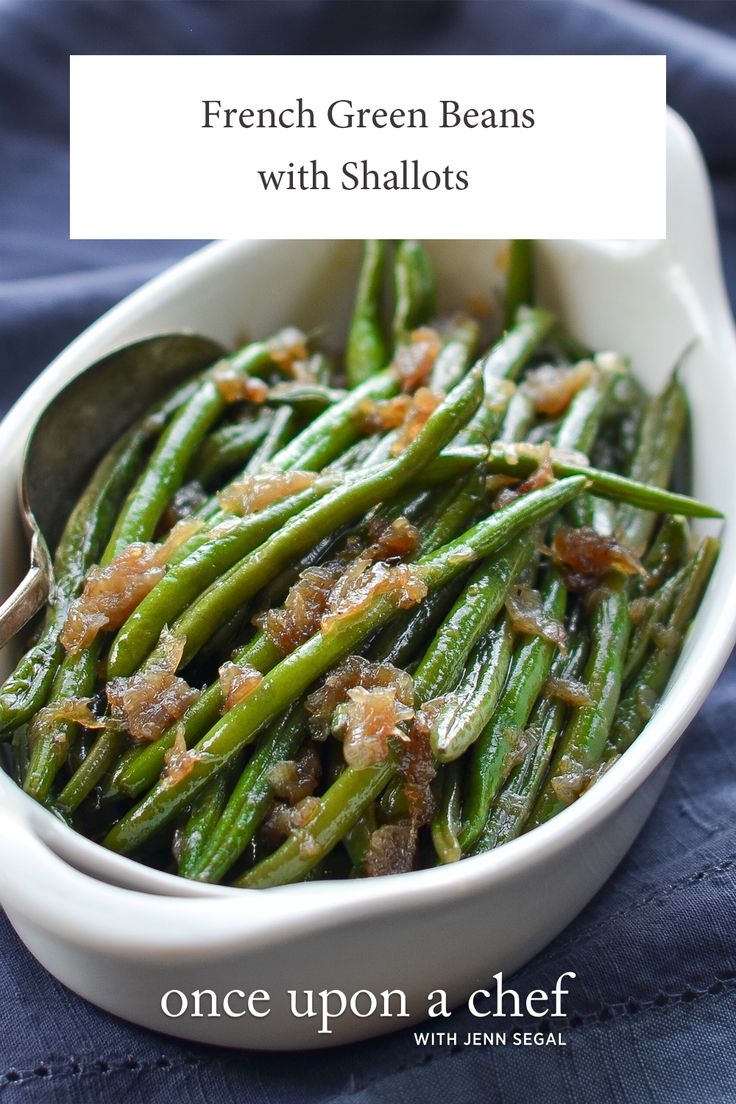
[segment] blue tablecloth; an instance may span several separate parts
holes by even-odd
[[[4,919],[0,920],[0,1097],[4,1100],[202,1104],[206,1101],[362,1102],[392,1099],[398,1104],[480,1100],[545,1104],[603,1101],[709,1104],[736,1100],[734,1026],[736,1012],[736,670],[733,659],[687,737],[663,797],[642,835],[611,881],[572,926],[515,978],[517,989],[548,988],[564,969],[579,974],[561,1048],[417,1048],[411,1032],[322,1054],[279,1056],[192,1048],[117,1021],[64,990],[25,951]],[[732,296],[736,296],[736,7],[730,0],[638,4],[632,0],[341,3],[282,0],[277,3],[5,0],[0,9],[0,403],[4,408],[65,343],[116,300],[196,244],[191,242],[69,242],[67,218],[67,74],[69,53],[426,52],[667,53],[670,101],[692,125],[706,153],[715,186],[724,258]],[[479,1024],[460,1015],[454,1025],[459,1031]]]

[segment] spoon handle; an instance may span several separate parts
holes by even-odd
[[[43,556],[37,554],[38,550],[34,541],[31,565],[26,575],[13,592],[0,607],[0,648],[4,647],[10,640],[43,606],[48,599],[50,587],[49,570],[44,567]]]

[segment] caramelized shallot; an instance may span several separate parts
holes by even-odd
[[[443,401],[444,395],[440,392],[435,392],[426,387],[421,387],[415,392],[412,403],[406,414],[399,434],[391,449],[393,455],[398,455],[418,436],[431,415]]]
[[[319,630],[321,620],[326,610],[331,591],[345,570],[345,563],[341,558],[309,568],[302,572],[297,581],[290,589],[282,609],[270,610],[255,617],[254,623],[268,634],[284,654],[288,654],[304,643]]]
[[[91,699],[87,698],[57,700],[40,709],[35,715],[29,726],[29,740],[32,745],[37,736],[47,727],[62,723],[69,723],[78,724],[87,729],[101,729],[105,727],[105,721],[94,714],[91,709]]]
[[[562,623],[551,617],[544,610],[541,596],[538,591],[526,586],[518,585],[512,588],[506,600],[506,609],[515,632],[535,636],[539,636],[558,646],[563,652],[565,651],[567,635]]]
[[[239,664],[232,662],[227,662],[219,668],[218,677],[223,699],[222,712],[226,713],[242,701],[259,686],[263,679],[263,674],[248,664]]]
[[[540,459],[537,467],[524,481],[512,486],[507,485],[500,490],[493,502],[493,509],[498,510],[524,495],[555,482],[555,478],[550,457],[550,448],[547,444],[540,447]]]
[[[365,873],[370,877],[381,876],[408,872],[413,868],[416,850],[416,829],[411,821],[401,821],[380,827],[371,834],[370,842],[364,862]]]
[[[161,778],[164,786],[169,787],[179,783],[189,775],[197,762],[204,758],[204,753],[200,752],[195,749],[188,749],[185,738],[183,725],[178,725],[176,731],[174,743],[164,754],[164,766]]]
[[[342,707],[340,720],[343,733],[343,754],[347,765],[360,769],[384,760],[388,754],[389,740],[393,737],[406,738],[400,724],[414,717],[414,709],[398,699],[396,686],[374,687],[369,689],[357,686],[348,690],[348,702]]]
[[[413,557],[420,545],[420,534],[418,529],[402,515],[389,521],[381,518],[370,520],[368,527],[368,538],[370,542],[365,554],[375,561],[393,562]]]
[[[427,381],[441,348],[441,340],[436,330],[425,326],[412,331],[409,342],[399,346],[391,365],[393,371],[400,381],[402,391],[411,392]]]
[[[277,799],[291,806],[296,805],[305,798],[313,795],[321,776],[321,762],[314,748],[309,748],[296,760],[283,760],[275,764],[268,773],[268,781]]]
[[[381,562],[370,566],[366,560],[358,563],[364,566],[359,573],[351,575],[348,585],[339,587],[339,593],[331,593],[326,612],[321,621],[321,630],[326,633],[343,619],[360,613],[377,597],[385,595],[394,603],[397,609],[406,609],[422,601],[427,593],[427,584],[414,566],[404,564],[390,565]]]
[[[213,378],[217,387],[225,401],[229,404],[245,401],[260,405],[268,399],[269,387],[263,380],[249,375],[234,368],[227,360],[224,360],[213,369]]]
[[[157,739],[165,729],[180,720],[186,711],[199,697],[199,691],[189,686],[186,681],[175,674],[182,657],[185,641],[164,630],[158,648],[146,666],[132,676],[113,678],[105,687],[112,718],[123,723],[133,742],[147,742]]]
[[[242,516],[262,510],[273,503],[312,486],[318,475],[313,472],[305,472],[294,469],[282,472],[275,469],[266,469],[254,474],[247,474],[243,478],[232,483],[217,494],[222,509]]]
[[[135,542],[129,545],[106,566],[89,568],[81,595],[71,603],[60,637],[62,645],[69,654],[77,654],[92,643],[98,632],[118,629],[165,574],[167,562],[178,548],[201,527],[201,522],[190,518],[178,523],[163,544]]]
[[[361,431],[367,434],[376,433],[401,427],[401,430],[392,446],[392,454],[397,455],[413,441],[426,423],[430,416],[443,400],[444,396],[441,392],[435,392],[426,387],[421,387],[412,395],[403,394],[387,400],[377,401],[370,399],[363,400],[358,407],[357,416]]]
[[[306,699],[306,707],[310,717],[310,728],[315,739],[324,740],[329,735],[335,709],[347,701],[349,691],[357,687],[366,689],[383,688],[394,688],[396,704],[413,708],[413,680],[409,674],[387,663],[372,663],[360,656],[349,656],[325,678],[321,686]]]
[[[530,370],[526,376],[523,387],[531,399],[537,412],[549,416],[554,416],[563,412],[577,393],[589,383],[595,370],[593,360],[583,360],[570,367],[562,367],[546,365]]]
[[[546,697],[556,698],[572,706],[587,706],[592,704],[592,699],[586,684],[574,678],[550,676],[545,681],[543,692]]]
[[[307,366],[309,361],[308,338],[302,331],[295,327],[285,327],[266,342],[272,359],[284,372],[295,379],[310,380],[314,378],[314,371],[310,376],[306,374]]]
[[[603,536],[590,527],[574,528],[562,526],[556,531],[552,545],[552,554],[555,561],[564,568],[566,586],[571,590],[582,591],[592,589],[609,570],[614,569],[628,575],[635,574],[646,575],[646,571],[638,557],[628,548],[611,537]]]

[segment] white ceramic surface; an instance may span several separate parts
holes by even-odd
[[[291,1017],[285,997],[290,989],[405,990],[412,1021],[424,1019],[428,991],[444,987],[454,1005],[501,970],[507,978],[567,925],[613,871],[645,821],[666,778],[675,745],[726,661],[736,633],[736,528],[726,525],[721,560],[663,703],[635,745],[590,791],[554,821],[490,854],[449,867],[365,882],[315,883],[261,892],[192,885],[115,856],[73,833],[32,802],[4,775],[0,777],[0,899],[23,941],[51,972],[87,999],[132,1021],[187,1038],[232,1046],[309,1047],[349,1041],[404,1026],[411,1020],[342,1016],[331,1035],[319,1035],[314,1020]],[[736,517],[736,487],[725,450],[736,423],[736,344],[719,265],[710,198],[702,162],[689,131],[673,114],[668,131],[668,242],[546,242],[538,247],[543,293],[583,341],[631,354],[636,372],[647,384],[657,387],[691,338],[698,337],[683,374],[694,412],[694,492]],[[114,346],[154,333],[191,328],[231,344],[242,329],[261,337],[286,322],[336,331],[345,322],[359,250],[354,242],[231,242],[205,248],[131,296],[78,338],[29,389],[0,426],[2,546],[0,564],[0,592],[6,593],[19,574],[26,554],[16,518],[15,483],[23,443],[36,413],[67,379]],[[429,246],[449,307],[490,286],[500,242],[431,242]],[[273,1000],[269,1017],[167,1019],[160,1010],[161,994],[170,989],[268,990]]]

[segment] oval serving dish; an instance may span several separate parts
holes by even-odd
[[[106,851],[70,830],[21,792],[10,778],[0,773],[0,900],[24,943],[56,977],[95,1004],[144,1026],[209,1044],[279,1049],[324,1046],[376,1035],[425,1018],[428,991],[443,988],[454,1005],[501,970],[507,978],[567,925],[609,876],[640,830],[666,779],[676,744],[725,663],[736,635],[736,530],[726,524],[717,569],[662,703],[637,741],[601,780],[568,809],[540,828],[490,853],[447,867],[370,880],[306,883],[262,892],[191,884]],[[701,157],[685,125],[671,113],[668,124],[668,240],[664,242],[544,242],[537,246],[542,301],[550,303],[583,342],[631,355],[636,375],[651,389],[660,386],[680,353],[696,337],[683,374],[693,414],[693,493],[736,517],[736,487],[722,448],[736,422],[736,340],[720,272],[711,201]],[[0,592],[8,593],[22,572],[27,553],[17,516],[16,485],[24,441],[41,407],[80,369],[121,344],[156,333],[192,329],[231,345],[240,330],[263,337],[286,321],[338,333],[348,316],[359,245],[351,242],[234,242],[208,246],[136,292],[85,332],[32,385],[0,425],[0,450],[6,459],[0,483],[0,512],[5,536],[0,559]],[[331,1033],[320,1033],[318,1017],[296,1018],[289,1013],[288,990],[404,990],[410,1018],[381,1018],[347,1013],[331,1021]],[[496,272],[501,241],[436,242],[428,245],[442,288],[452,288],[453,306],[461,305]],[[161,996],[173,988],[187,994],[199,989],[214,990],[220,1001],[228,991],[265,989],[271,997],[269,1015],[165,1016]],[[448,935],[462,931],[462,956]]]

